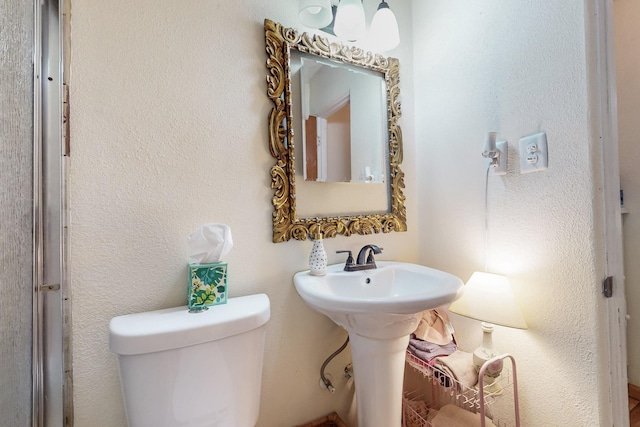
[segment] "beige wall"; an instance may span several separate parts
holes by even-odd
[[[637,261],[640,256],[640,187],[640,105],[640,55],[637,50],[640,43],[640,28],[638,24],[640,17],[640,3],[632,0],[615,0],[615,15],[618,99],[619,138],[621,185],[624,191],[624,204],[631,212],[623,217],[626,289],[628,313],[631,317],[628,322],[628,374],[631,384],[640,385],[640,340],[637,335],[640,328],[640,265]]]
[[[507,176],[489,178],[489,231],[488,270],[509,275],[529,326],[526,331],[497,327],[494,335],[497,348],[514,354],[518,362],[523,426],[592,426],[607,425],[605,354],[607,349],[598,320],[604,311],[598,283],[603,276],[600,206],[596,205],[599,157],[597,143],[592,133],[589,68],[594,60],[590,42],[588,2],[573,0],[558,2],[553,0],[506,2],[502,0],[468,1],[431,0],[413,2],[416,91],[416,129],[420,225],[420,261],[468,279],[474,270],[484,269],[484,160],[480,155],[486,131],[498,131],[498,138],[509,140],[509,168]],[[542,131],[547,132],[549,147],[549,170],[521,176],[517,156],[519,137]],[[481,334],[478,322],[454,316],[460,345],[469,351],[478,346]]]
[[[327,118],[327,162],[328,166],[327,177],[328,181],[343,182],[347,182],[351,180],[351,174],[350,115],[350,105],[348,104]]]
[[[115,356],[108,351],[108,322],[113,316],[186,304],[186,236],[202,222],[226,222],[233,230],[234,248],[228,257],[231,297],[262,292],[270,296],[273,316],[269,322],[263,380],[260,427],[300,425],[337,409],[347,419],[353,390],[342,381],[342,369],[349,358],[347,353],[329,365],[337,390],[334,396],[318,386],[321,362],[342,343],[346,332],[304,305],[292,285],[292,274],[306,268],[311,242],[271,243],[271,196],[269,169],[273,162],[267,145],[267,116],[271,106],[267,97],[263,20],[268,17],[289,26],[297,25],[297,1],[127,0],[84,0],[71,4],[71,48],[72,152],[69,181],[71,210],[70,273],[73,302],[73,340],[75,426],[114,427],[125,425]],[[357,249],[367,243],[376,243],[385,248],[381,259],[417,260],[417,196],[415,188],[415,163],[405,162],[409,232],[330,239],[324,241],[331,263],[344,261],[334,250]],[[392,53],[401,59],[403,102],[407,105],[403,115],[405,159],[415,159],[413,132],[410,4],[393,5],[402,25],[403,46]],[[375,9],[376,1],[366,0],[366,7]]]
[[[290,280],[295,272],[306,268],[310,242],[271,243],[271,198],[266,118],[270,107],[266,95],[262,21],[267,17],[294,27],[297,2],[231,1],[85,1],[72,3],[71,98],[72,102],[71,217],[70,278],[73,292],[74,390],[76,426],[109,427],[125,425],[115,357],[108,351],[107,321],[116,315],[184,304],[186,236],[201,223],[216,221],[231,225],[235,246],[229,257],[231,296],[266,292],[272,300],[272,314],[267,339],[260,426],[293,426],[336,410],[349,419],[352,388],[339,379],[348,354],[329,365],[339,389],[334,396],[318,387],[318,369],[325,357],[341,344],[345,333],[322,316],[312,312],[301,302]],[[588,64],[593,52],[588,50],[584,3],[578,0],[524,2],[423,0],[391,4],[401,23],[403,44],[394,55],[400,58],[409,232],[325,240],[331,263],[343,260],[332,252],[373,242],[386,248],[382,258],[417,261],[467,278],[484,264],[484,163],[479,154],[486,131],[495,130],[510,143],[509,175],[490,179],[489,270],[510,275],[530,328],[527,332],[497,327],[494,340],[500,349],[514,353],[519,363],[523,425],[602,425],[606,411],[601,332],[597,324],[602,308],[597,285],[602,272],[598,207],[594,205],[597,183],[592,171],[599,160],[591,134]],[[550,169],[543,173],[520,175],[516,154],[518,137],[543,130],[549,135]],[[478,345],[478,323],[454,317],[460,343],[467,350]],[[375,1],[365,0],[366,7],[375,9]]]

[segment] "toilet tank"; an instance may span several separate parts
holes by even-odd
[[[207,426],[226,427],[254,427],[258,419],[265,337],[265,325],[270,316],[270,303],[265,293],[229,299],[227,304],[215,306],[204,312],[190,314],[186,306],[116,317],[110,321],[110,350],[117,354],[124,400],[130,427],[203,427]]]

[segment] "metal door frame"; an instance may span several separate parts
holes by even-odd
[[[70,315],[66,273],[67,221],[66,186],[68,147],[65,140],[68,123],[64,116],[67,111],[64,93],[64,39],[63,0],[34,0],[35,23],[34,54],[34,133],[33,195],[34,199],[33,226],[34,245],[33,268],[33,426],[40,427],[69,426],[73,425],[70,343]]]

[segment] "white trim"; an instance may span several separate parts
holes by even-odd
[[[328,153],[327,144],[328,146],[327,138],[328,126],[326,118],[318,116],[316,119],[316,123],[317,127],[316,132],[317,137],[316,141],[317,151],[318,173],[317,181],[323,182],[327,181],[328,171]]]
[[[629,423],[627,394],[626,335],[626,302],[624,286],[622,235],[622,224],[619,194],[620,187],[619,172],[615,62],[613,7],[613,0],[595,1],[596,17],[597,66],[597,83],[599,134],[601,139],[604,216],[604,240],[606,260],[605,269],[605,276],[612,276],[614,280],[613,296],[606,300],[606,318],[608,342],[609,394],[611,412],[610,417],[612,425],[616,427],[628,427]]]

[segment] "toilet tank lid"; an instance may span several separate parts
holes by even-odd
[[[270,317],[270,301],[265,293],[240,297],[229,298],[227,303],[210,307],[207,311],[196,313],[189,313],[187,306],[126,315],[113,318],[110,322],[110,350],[120,355],[131,355],[149,353],[184,347],[221,339],[255,329],[266,323]]]

